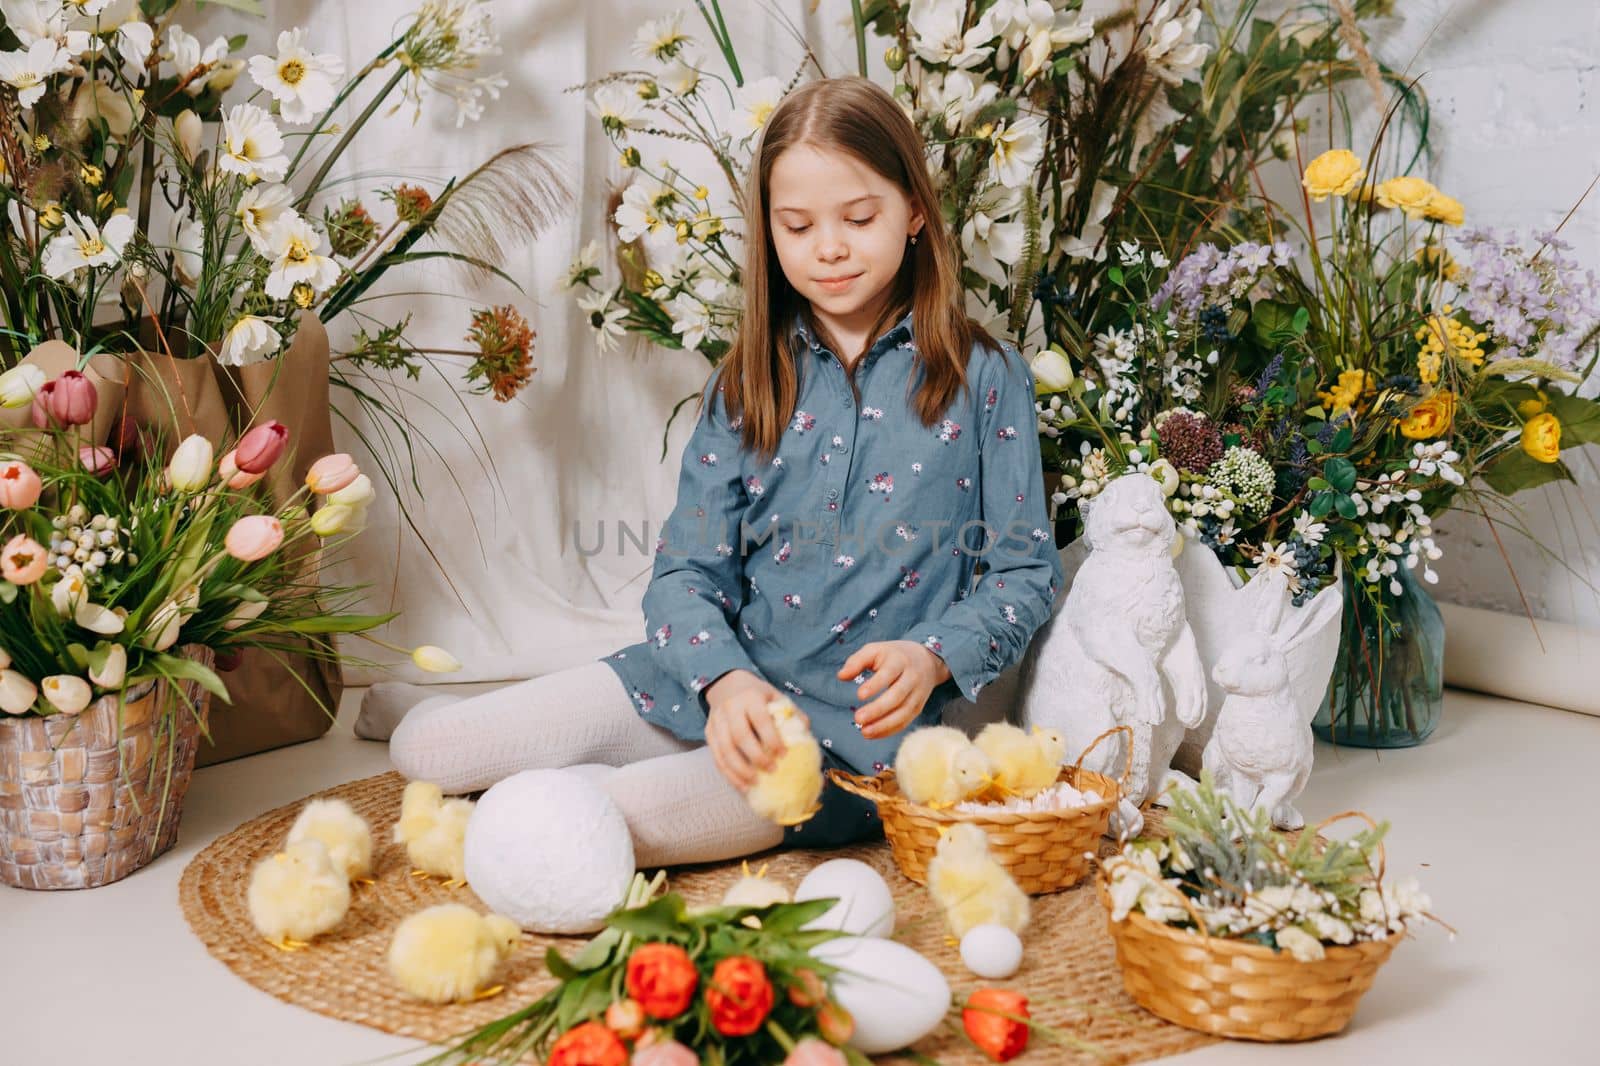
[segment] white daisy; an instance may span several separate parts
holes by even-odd
[[[619,339],[626,333],[621,323],[627,313],[626,308],[613,302],[612,294],[597,292],[578,300],[579,307],[583,309],[594,332],[597,349],[603,354],[613,349]]]
[[[246,314],[240,317],[224,336],[217,358],[221,364],[231,366],[242,366],[264,361],[280,349],[282,339],[271,323],[276,320]]]
[[[217,166],[222,171],[241,175],[248,180],[284,178],[288,165],[281,133],[266,112],[255,105],[241,104],[230,108],[222,123],[222,135],[218,150]]]
[[[601,247],[599,241],[591,240],[583,246],[578,255],[569,266],[567,273],[561,284],[562,289],[572,289],[583,283],[588,279],[597,275],[599,271],[598,265],[601,252]]]
[[[664,308],[673,319],[672,332],[680,335],[685,349],[694,352],[704,340],[711,325],[709,308],[699,297],[690,293],[678,293]]]
[[[327,249],[326,238],[304,219],[297,216],[280,221],[270,232],[268,257],[274,261],[265,285],[265,292],[275,299],[287,299],[297,284],[307,283],[317,292],[321,292],[332,286],[340,277],[340,268],[336,261],[324,254]]]
[[[626,136],[627,130],[644,128],[648,124],[644,116],[646,105],[637,93],[624,84],[613,82],[597,89],[588,104],[588,110],[599,119],[606,132],[613,136]]]
[[[1297,569],[1293,555],[1287,543],[1275,544],[1266,541],[1261,547],[1257,562],[1259,569],[1279,572],[1293,584],[1297,575]]]
[[[625,243],[633,241],[644,235],[658,232],[666,226],[665,209],[671,202],[672,191],[657,182],[647,182],[635,181],[624,192],[622,201],[614,213],[613,219],[617,226],[619,239]]]
[[[248,188],[240,198],[234,210],[234,215],[258,252],[266,256],[269,249],[268,237],[272,229],[283,219],[299,217],[291,207],[293,192],[287,185],[272,183],[261,183]]]
[[[991,135],[992,148],[989,163],[989,176],[992,181],[1007,187],[1020,187],[1025,184],[1042,159],[1044,148],[1042,120],[1031,115],[1011,121]]]
[[[72,56],[53,40],[38,40],[25,50],[0,53],[0,81],[13,87],[17,92],[19,105],[26,110],[30,108],[44,95],[46,78],[70,68]]]
[[[663,62],[673,59],[692,39],[682,29],[683,12],[677,11],[666,16],[645,22],[636,33],[632,46],[633,54],[641,58],[654,58]]]
[[[68,215],[64,218],[62,229],[46,246],[42,263],[43,270],[50,278],[59,278],[85,267],[111,268],[118,263],[126,246],[134,235],[135,223],[131,217],[124,213],[111,216],[102,229],[87,217]]]
[[[257,55],[248,60],[251,77],[278,102],[282,118],[291,123],[307,123],[331,105],[337,93],[336,82],[344,76],[344,63],[338,55],[331,53],[315,54],[303,44],[305,30],[299,27],[279,33],[277,40],[277,56]]]
[[[747,140],[755,136],[763,127],[784,94],[783,82],[775,76],[767,76],[744,86],[735,92],[735,111],[732,121],[733,128],[740,140]]]
[[[1306,545],[1315,545],[1321,543],[1327,531],[1326,524],[1318,521],[1308,512],[1301,512],[1294,520],[1293,531]]]
[[[701,74],[698,68],[700,57],[693,47],[683,49],[679,56],[667,63],[657,81],[675,95],[686,96],[695,92],[699,85]]]

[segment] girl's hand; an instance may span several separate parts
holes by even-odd
[[[921,712],[933,688],[952,676],[944,660],[919,642],[899,640],[866,644],[851,655],[837,674],[839,680],[848,680],[870,668],[874,675],[857,688],[857,698],[871,701],[857,708],[855,719],[864,738],[877,739],[892,735],[905,727]]]
[[[772,769],[776,761],[786,750],[771,716],[766,709],[768,702],[783,695],[758,675],[746,670],[733,670],[724,675],[706,690],[709,711],[706,728],[706,741],[718,769],[726,779],[742,792],[752,787],[759,773]]]

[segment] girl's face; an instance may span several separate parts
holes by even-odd
[[[910,236],[919,232],[925,221],[902,191],[859,159],[839,151],[801,143],[782,152],[772,166],[768,191],[769,227],[783,273],[791,285],[820,312],[838,321],[872,316],[878,313],[902,264]]]

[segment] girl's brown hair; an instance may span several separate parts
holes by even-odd
[[[741,326],[720,368],[721,395],[729,418],[742,416],[743,447],[770,459],[797,403],[799,385],[796,352],[799,343],[789,326],[796,314],[807,312],[806,302],[784,277],[770,234],[768,192],[773,163],[786,150],[802,143],[839,151],[859,159],[901,190],[925,221],[917,242],[908,248],[883,315],[868,336],[876,338],[908,311],[913,311],[921,383],[911,400],[915,374],[906,391],[924,425],[936,424],[965,385],[968,356],[979,341],[998,352],[999,344],[965,313],[957,253],[941,215],[938,197],[927,174],[923,141],[901,107],[885,90],[863,77],[843,77],[810,82],[789,93],[768,117],[750,173],[745,197],[746,251],[743,275],[744,311]]]

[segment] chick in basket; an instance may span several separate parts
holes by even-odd
[[[1036,727],[1031,733],[1006,722],[995,722],[986,726],[977,736],[975,744],[989,759],[993,767],[993,781],[1001,799],[1011,798],[1030,799],[1056,783],[1060,775],[1065,744],[1061,734],[1055,730]]]
[[[938,808],[950,807],[982,792],[992,783],[992,765],[986,755],[959,729],[946,726],[934,726],[913,730],[902,742],[894,766],[896,778],[903,794],[912,803]]]

